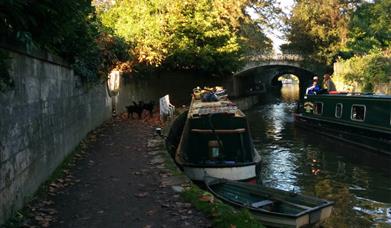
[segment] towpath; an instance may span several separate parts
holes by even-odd
[[[58,179],[49,186],[49,195],[34,201],[29,207],[33,214],[30,219],[25,221],[26,226],[33,225],[55,227],[184,227],[209,227],[210,223],[201,213],[192,208],[190,204],[184,202],[172,186],[176,181],[164,167],[162,156],[162,148],[151,143],[148,147],[148,139],[152,138],[154,129],[148,124],[140,120],[129,120],[121,118],[117,118],[102,126],[98,131],[89,135],[87,143],[82,145],[82,152],[75,155],[78,159],[74,162],[73,167],[65,170],[66,176]]]

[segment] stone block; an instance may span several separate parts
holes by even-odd
[[[36,79],[38,78],[31,77],[27,77],[26,80],[25,88],[26,94],[26,99],[27,103],[32,103],[36,102],[40,100],[40,85],[38,80]]]
[[[26,168],[30,166],[31,162],[31,154],[30,156],[31,151],[27,148],[26,148],[15,155],[14,160],[14,167],[15,175],[19,175],[20,173],[24,172]]]
[[[15,173],[14,166],[13,162],[14,163],[13,159],[8,159],[7,161],[1,164],[0,171],[0,191],[6,188],[9,188],[15,180],[14,179]]]

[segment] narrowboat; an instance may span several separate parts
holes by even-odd
[[[391,156],[391,96],[387,95],[372,95],[341,93],[333,94],[306,95],[295,116],[296,123],[300,126],[305,127],[337,139],[345,141],[358,146],[380,152]]]
[[[262,224],[275,227],[305,227],[316,225],[323,220],[329,217],[331,214],[334,203],[326,200],[278,189],[266,187],[265,186],[222,179],[213,179],[206,178],[206,185],[209,191],[218,198],[237,207],[247,208]]]
[[[193,95],[178,147],[175,154],[175,161],[189,178],[196,181],[203,181],[205,173],[211,176],[219,178],[224,178],[232,180],[248,180],[255,179],[259,163],[261,159],[254,147],[250,133],[247,118],[241,110],[225,96],[218,99],[208,100],[204,99],[209,92],[200,95],[201,92],[195,92]]]
[[[188,111],[184,111],[178,115],[175,119],[173,119],[172,123],[170,126],[169,131],[167,137],[165,137],[165,144],[166,148],[172,159],[176,162],[175,159],[176,152],[180,141],[185,124],[187,119]]]

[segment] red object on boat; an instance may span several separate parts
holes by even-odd
[[[257,178],[254,178],[250,179],[247,181],[245,182],[252,184],[257,184],[256,179]]]

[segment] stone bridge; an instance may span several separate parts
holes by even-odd
[[[273,54],[271,55],[264,54],[260,55],[257,55],[244,57],[247,63],[239,72],[236,73],[242,72],[249,69],[260,66],[273,65],[287,65],[292,66],[301,67],[302,64],[304,60],[303,56],[298,54]]]
[[[233,92],[235,96],[241,96],[265,93],[268,89],[281,86],[281,82],[277,81],[279,77],[286,74],[293,74],[299,78],[299,85],[301,89],[310,86],[313,76],[320,75],[322,71],[315,71],[313,65],[305,64],[304,58],[300,55],[294,54],[281,54],[277,55],[261,55],[246,57],[247,63],[241,71],[235,73],[233,79],[234,83]]]

